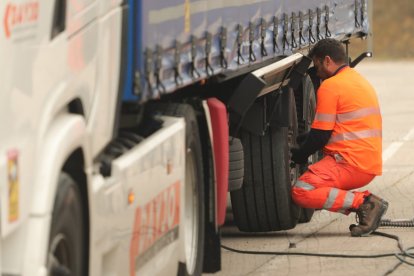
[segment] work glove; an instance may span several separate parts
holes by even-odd
[[[309,130],[308,132],[303,132],[305,133],[299,134],[296,138],[296,142],[300,145],[302,145],[306,140],[309,134]]]
[[[306,164],[308,160],[308,155],[299,148],[295,147],[294,147],[290,149],[291,153],[291,159],[294,163],[299,164]]]

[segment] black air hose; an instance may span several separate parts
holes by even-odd
[[[380,227],[414,227],[414,218],[410,220],[408,219],[382,219],[380,225]]]

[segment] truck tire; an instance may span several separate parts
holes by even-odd
[[[290,168],[290,158],[289,141],[294,141],[296,137],[288,137],[295,134],[296,120],[290,120],[295,123],[289,127],[277,127],[271,126],[263,137],[248,132],[244,130],[240,131],[240,139],[242,143],[244,152],[244,179],[242,188],[231,193],[231,198],[234,220],[240,231],[251,232],[262,232],[284,230],[295,227],[299,216],[299,209],[293,202],[291,198],[291,190],[292,182],[297,180],[292,178],[292,173],[295,169]],[[293,95],[291,95],[291,105],[290,109],[295,112],[290,112],[296,118],[296,114]]]
[[[228,191],[234,191],[239,189],[242,187],[244,174],[244,170],[243,147],[239,138],[230,137],[229,142],[229,174]]]
[[[299,133],[309,132],[315,115],[316,109],[316,97],[312,80],[309,76],[305,76],[299,88],[295,93],[298,122],[298,129]],[[306,223],[310,221],[314,213],[314,209],[301,208],[299,223]],[[322,155],[321,152],[317,152],[309,157],[309,163],[312,164],[320,160]],[[301,165],[299,169],[301,175],[303,173],[307,170],[308,165]],[[306,112],[305,116],[303,116],[303,112]]]
[[[59,181],[53,209],[48,251],[48,275],[86,275],[86,267],[85,260],[87,260],[85,246],[84,215],[82,209],[81,195],[77,185],[71,177],[67,173],[62,172],[59,177]]]
[[[204,207],[204,186],[203,163],[199,130],[195,112],[191,105],[175,103],[157,103],[154,107],[164,115],[184,118],[186,123],[186,162],[185,191],[184,195],[185,199],[184,214],[182,221],[184,228],[180,235],[184,234],[185,245],[185,262],[179,264],[178,275],[201,275],[203,267],[204,241],[205,228]]]

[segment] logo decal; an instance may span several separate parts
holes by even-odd
[[[12,222],[16,221],[19,217],[19,185],[18,162],[18,150],[10,150],[7,154],[8,161],[7,165],[8,173],[8,191],[9,207],[8,222]]]
[[[130,246],[130,275],[135,275],[135,269],[152,257],[160,250],[178,238],[178,227],[180,220],[179,214],[180,212],[180,182],[177,181],[159,194],[149,202],[143,206],[138,206],[135,213],[134,225],[131,243]]]
[[[8,3],[6,7],[3,21],[3,25],[4,31],[6,38],[11,38],[14,32],[21,32],[23,36],[26,36],[28,31],[30,34],[30,29],[36,26],[38,20],[39,14],[39,4],[38,0],[29,1],[17,4],[18,3]],[[25,35],[22,33],[26,33]]]

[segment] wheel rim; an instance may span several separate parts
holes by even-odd
[[[196,267],[197,253],[197,243],[199,232],[198,226],[199,218],[199,212],[197,199],[196,166],[195,168],[194,158],[191,149],[188,149],[187,154],[186,162],[185,195],[185,202],[189,204],[185,207],[185,245],[186,265],[188,274],[191,275],[194,273]]]
[[[49,275],[57,275],[55,274],[64,275],[71,275],[70,268],[70,252],[67,240],[65,235],[60,233],[55,236],[52,241],[50,245],[48,256],[48,265]]]

